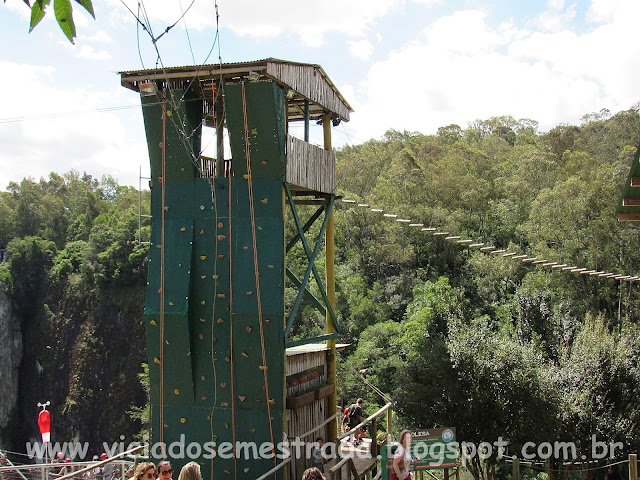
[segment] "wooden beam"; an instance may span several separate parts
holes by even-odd
[[[632,177],[631,182],[631,187],[640,187],[640,177]]]
[[[635,222],[640,221],[640,213],[619,213],[618,216],[618,220],[620,221],[624,221]]]
[[[634,197],[623,198],[623,206],[640,206],[640,198]]]

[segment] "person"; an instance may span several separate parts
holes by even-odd
[[[129,480],[133,478],[135,472],[133,466],[130,466],[127,471],[124,480]]]
[[[199,464],[193,461],[191,461],[182,467],[177,480],[202,480],[202,478]]]
[[[316,444],[312,451],[313,464],[315,468],[317,468],[320,472],[324,473],[324,464],[329,460],[325,457],[323,453],[322,448],[324,444],[324,439],[321,437],[316,437]]]
[[[306,469],[303,473],[301,480],[325,480],[325,478],[322,473],[319,469],[315,467],[311,467],[311,468]]]
[[[133,480],[154,480],[156,477],[156,471],[155,464],[151,462],[147,463],[143,463],[139,464],[136,468],[133,476]]]
[[[110,480],[113,475],[114,469],[114,464],[111,462],[102,466],[101,472],[102,474],[102,479],[105,480]],[[101,461],[108,459],[108,455],[106,453],[102,453],[100,456]]]
[[[410,454],[411,434],[410,430],[402,430],[399,441],[400,444],[395,451],[393,456],[393,460],[391,464],[391,470],[389,473],[389,480],[405,480],[410,478],[409,465],[412,459]]]
[[[172,480],[172,476],[173,470],[169,461],[160,461],[157,466],[158,476],[158,480]]]
[[[352,405],[349,409],[349,431],[353,431],[354,428],[364,420],[363,403],[363,398],[358,398],[355,404]],[[366,430],[362,427],[357,431],[353,432],[353,444],[358,446],[361,442],[361,440],[366,434]]]

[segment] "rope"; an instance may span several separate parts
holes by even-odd
[[[160,348],[159,357],[160,365],[159,396],[159,417],[160,443],[164,443],[164,333],[165,311],[165,203],[166,181],[166,119],[167,115],[166,102],[166,93],[163,92],[162,116],[163,120],[162,141],[162,169],[161,173],[162,177],[161,190],[162,203],[161,218],[161,256],[160,289]]]
[[[211,359],[213,372],[214,394],[210,414],[210,424],[211,442],[214,443],[214,422],[213,418],[217,400],[217,373],[214,354],[215,332],[215,325],[216,309],[218,285],[217,265],[218,253],[218,216],[217,207],[215,203],[215,164],[213,175],[210,179],[210,184],[212,195],[212,202],[214,209],[215,247],[214,274],[213,272],[214,287],[212,307],[211,330]],[[214,456],[211,457],[211,469],[212,475],[214,470]],[[212,81],[212,88],[215,104],[215,83]]]
[[[228,177],[228,201],[229,205],[228,224],[228,244],[229,266],[229,314],[230,346],[230,375],[231,379],[230,384],[231,393],[232,437],[234,465],[234,478],[237,478],[236,434],[235,417],[234,373],[233,336],[233,297],[232,274],[232,177]]]
[[[248,124],[245,83],[243,81],[242,86],[243,114],[245,141],[245,151],[247,167],[249,202],[252,234],[254,265],[254,271],[256,286],[258,314],[260,330],[261,348],[262,362],[267,409],[269,425],[271,445],[274,445],[274,438],[270,404],[269,388],[264,337],[263,320],[261,305],[261,294],[259,276],[259,270],[257,248],[257,241],[255,225],[254,202],[252,184],[252,176],[250,154],[250,148],[248,128]],[[274,456],[274,465],[276,462],[276,457]]]

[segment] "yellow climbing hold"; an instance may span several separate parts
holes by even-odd
[[[239,395],[238,397],[241,402],[242,402],[248,397],[240,395]]]
[[[183,232],[185,232],[187,230],[186,227],[182,227],[180,230]]]
[[[172,112],[171,110],[167,110],[167,113],[166,111],[168,117],[172,116]]]
[[[204,255],[200,257],[203,261],[207,259],[207,256]]]
[[[261,203],[266,204],[268,203],[268,198],[265,198],[261,200]]]
[[[268,366],[264,365],[260,365],[259,368],[261,370],[266,371],[268,370]]]
[[[175,389],[174,392],[175,395],[179,395],[180,393],[179,389]]]
[[[187,423],[187,419],[183,417],[180,420],[181,423],[183,424]]]
[[[203,376],[205,375],[201,376],[201,380],[204,381],[205,381],[205,376]]]
[[[161,364],[160,360],[156,357],[154,357],[154,363],[159,364]]]
[[[244,173],[243,178],[248,180],[249,179],[251,178],[251,175],[247,174],[245,174]]]
[[[150,325],[155,326],[157,326],[157,322],[155,320],[151,320],[150,323]]]
[[[242,352],[241,355],[246,358],[249,358],[247,354],[244,352]]]
[[[170,301],[169,304],[170,306],[174,306],[174,303]]]
[[[202,306],[203,304],[203,307],[206,303],[206,301],[204,300],[200,302]]]
[[[257,128],[253,128],[251,131],[252,136],[253,135],[257,135],[258,134],[258,130]]]

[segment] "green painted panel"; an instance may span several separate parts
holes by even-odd
[[[164,336],[165,340],[164,351],[164,387],[165,405],[187,405],[193,403],[193,388],[189,326],[189,321],[187,315],[165,315],[164,326]],[[145,327],[151,386],[151,397],[152,403],[159,403],[160,364],[155,361],[160,359],[160,317],[156,314],[145,315]]]
[[[281,179],[263,179],[252,181],[252,185],[254,200],[254,218],[283,218],[284,193],[283,186]],[[232,180],[232,192],[233,196],[232,209],[232,215],[237,218],[248,219],[251,217],[250,212],[248,181],[241,177],[237,177]]]
[[[270,82],[245,83],[247,120],[250,147],[252,175],[254,179],[263,178],[277,178],[284,179],[285,157],[285,93],[283,89],[274,83]],[[225,105],[227,116],[227,124],[230,134],[230,143],[233,160],[233,175],[241,177],[247,173],[246,160],[242,89],[242,84],[234,84],[225,86]]]
[[[195,161],[199,156],[201,148],[201,123],[202,101],[194,94],[180,90],[172,90],[167,100],[167,112],[165,126],[165,163],[166,183],[191,183],[198,176],[198,172]],[[155,95],[141,97],[151,169],[151,176],[154,187],[159,184],[159,179],[162,175],[163,113],[163,102],[162,91]]]
[[[636,150],[636,151],[623,191],[622,197],[619,204],[617,213],[640,213],[640,206],[624,206],[623,203],[624,198],[640,198],[640,187],[631,186],[633,176],[634,177],[640,177],[640,145]]]

